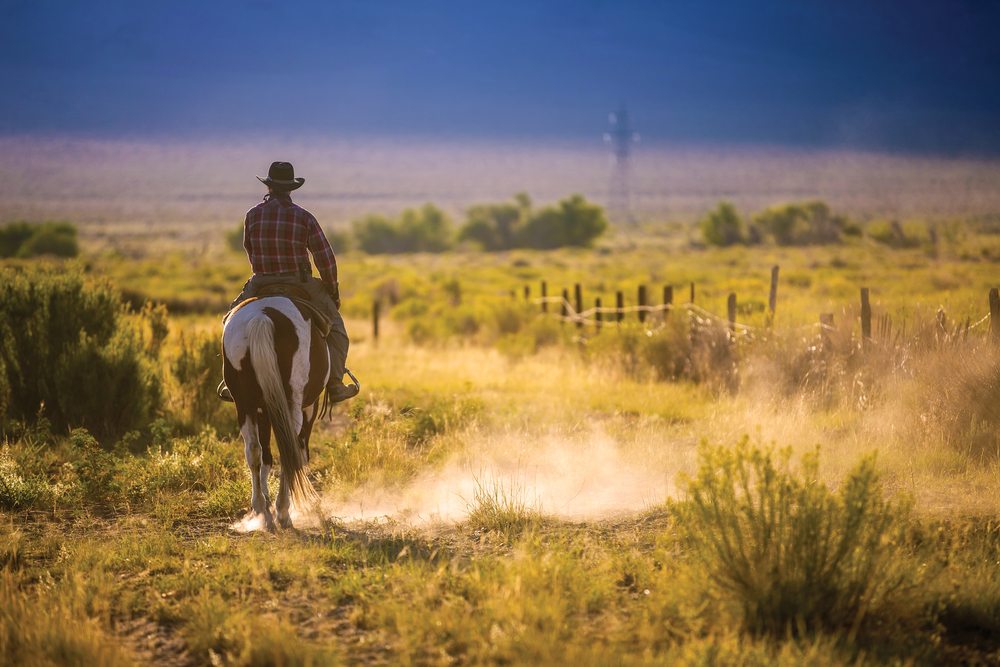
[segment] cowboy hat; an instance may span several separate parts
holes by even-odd
[[[257,176],[258,180],[266,185],[273,186],[278,186],[289,191],[294,190],[302,186],[305,180],[304,178],[295,178],[293,165],[287,162],[275,161],[270,165],[268,176],[264,178]]]

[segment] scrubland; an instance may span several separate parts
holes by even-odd
[[[345,311],[353,341],[349,365],[361,378],[364,392],[313,433],[310,475],[323,500],[314,508],[297,508],[296,529],[273,534],[247,529],[249,480],[230,405],[217,403],[219,315],[245,278],[245,258],[215,248],[197,255],[169,243],[127,256],[103,246],[60,268],[118,288],[134,310],[122,316],[136,349],[159,375],[158,407],[149,420],[107,437],[47,420],[45,411],[7,425],[0,455],[0,655],[10,664],[719,664],[997,664],[1000,655],[1000,349],[988,336],[987,290],[996,285],[1000,235],[971,223],[946,234],[900,249],[861,239],[825,247],[701,249],[678,226],[622,231],[593,249],[373,257],[348,253],[340,258]],[[551,295],[580,282],[589,306],[646,284],[656,304],[662,284],[674,286],[676,308],[666,316],[579,328],[533,302],[544,279]],[[724,315],[727,294],[738,294],[738,321],[752,328],[734,337],[710,318],[694,319],[683,306],[693,281],[699,307]],[[861,286],[870,287],[877,330],[868,345],[861,341],[856,301]],[[774,321],[766,309],[770,266],[782,266]],[[370,309],[376,298],[384,307],[380,338],[371,337]],[[38,261],[8,261],[8,270],[35,271]],[[833,313],[832,330],[816,327],[819,313]]]

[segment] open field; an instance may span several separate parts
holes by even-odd
[[[987,291],[997,285],[1000,239],[988,217],[965,212],[932,241],[923,215],[905,223],[915,247],[895,249],[863,237],[824,247],[703,249],[684,220],[633,230],[616,229],[594,249],[374,257],[348,251],[339,257],[345,311],[353,341],[349,365],[361,377],[364,392],[313,434],[310,475],[323,500],[317,508],[299,508],[297,528],[271,535],[244,524],[250,485],[230,406],[216,402],[218,318],[246,277],[246,257],[223,249],[221,235],[233,226],[206,216],[204,229],[170,225],[110,243],[115,225],[139,223],[126,211],[101,238],[99,221],[81,225],[84,256],[56,267],[113,284],[135,308],[126,318],[163,381],[162,403],[154,421],[106,439],[41,423],[9,425],[0,458],[0,655],[11,664],[744,664],[998,664],[1000,654],[1000,350],[989,338]],[[674,286],[677,309],[664,318],[578,329],[522,297],[525,285],[537,297],[542,279],[553,295],[580,282],[588,306],[647,285],[656,304],[663,284]],[[698,305],[721,316],[729,293],[738,294],[738,321],[753,330],[732,340],[712,322],[693,325],[682,305],[693,281]],[[867,348],[860,341],[857,294],[869,286],[878,330]],[[772,264],[781,266],[776,316],[769,328],[767,282]],[[369,316],[374,299],[384,304],[381,337],[373,340]],[[3,267],[32,272],[49,260],[10,261]],[[821,312],[835,316],[827,340],[815,325]],[[167,304],[168,312],[139,309],[146,300]]]

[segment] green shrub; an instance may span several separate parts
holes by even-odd
[[[889,221],[880,221],[871,222],[866,229],[868,237],[880,243],[896,248],[910,248],[920,246],[920,239],[907,234],[904,230],[902,225],[897,220]]]
[[[486,250],[493,251],[522,248],[548,249],[571,246],[589,247],[593,241],[606,231],[608,224],[602,208],[588,202],[581,195],[574,195],[561,201],[555,206],[533,211],[531,199],[525,193],[520,193],[509,203],[477,205],[468,209],[466,222],[460,231],[459,240],[475,242]]]
[[[508,249],[514,247],[516,230],[522,223],[526,209],[516,203],[503,203],[499,204],[486,204],[474,206],[467,210],[467,220],[460,231],[459,236],[459,241],[472,241],[478,243],[484,250],[493,251]],[[527,200],[529,208],[531,200]]]
[[[358,245],[361,249],[370,254],[391,254],[409,252],[440,252],[450,248],[452,241],[452,225],[447,216],[439,209],[431,204],[427,204],[419,209],[406,209],[397,221],[378,215],[371,215],[353,222],[353,232]]]
[[[25,475],[11,455],[10,446],[4,446],[0,451],[0,508],[7,510],[24,509],[35,505],[48,496],[48,487],[44,480]]]
[[[60,257],[75,257],[79,252],[76,227],[69,222],[52,222],[36,223],[16,222],[0,228],[0,257],[20,257],[25,258],[43,255],[54,255]]]
[[[746,242],[746,234],[743,222],[732,203],[728,202],[720,202],[716,208],[705,216],[700,222],[700,226],[704,240],[710,245],[725,246]]]
[[[243,244],[244,238],[244,226],[242,222],[239,225],[225,232],[226,247],[236,253],[245,253],[245,249]]]
[[[846,225],[845,217],[833,215],[825,201],[811,201],[800,203],[784,204],[770,207],[754,216],[754,223],[771,236],[778,245],[799,245],[837,242]]]
[[[818,451],[803,457],[800,472],[792,470],[790,449],[779,452],[750,445],[746,437],[733,448],[702,444],[699,453],[699,470],[686,483],[686,497],[672,506],[692,561],[704,569],[712,587],[739,610],[747,630],[780,635],[804,631],[848,629],[855,632],[868,615],[887,602],[902,584],[900,559],[892,541],[904,511],[883,499],[872,456],[864,459],[849,473],[837,491],[832,491],[818,479]]]
[[[557,206],[545,208],[531,215],[516,232],[515,247],[546,249],[570,246],[589,247],[607,228],[608,224],[602,207],[589,203],[582,195],[574,195],[559,202]]]
[[[161,392],[160,379],[143,343],[141,334],[125,316],[118,294],[107,285],[87,282],[78,273],[43,270],[22,271],[8,268],[0,271],[0,370],[4,371],[0,385],[0,397],[7,396],[3,420],[8,423],[15,420],[33,423],[41,413],[57,428],[82,425],[101,437],[113,437],[147,424],[158,408]]]
[[[25,222],[15,222],[0,227],[0,257],[13,257],[17,255],[23,243],[29,239],[35,231],[36,226]]]

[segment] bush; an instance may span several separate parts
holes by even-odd
[[[17,257],[26,258],[44,255],[52,255],[60,257],[76,257],[79,252],[76,227],[69,222],[54,222],[34,223],[18,222],[0,228],[0,257]]]
[[[588,247],[606,230],[608,225],[603,209],[599,206],[590,203],[580,195],[574,195],[559,202],[557,206],[545,208],[529,217],[521,228],[517,230],[516,246],[525,248],[548,249],[569,246]]]
[[[419,209],[406,209],[397,221],[378,215],[370,215],[353,223],[354,236],[360,248],[370,254],[391,254],[407,252],[440,252],[450,248],[452,240],[452,226],[450,221],[442,211],[429,203]]]
[[[468,209],[466,222],[460,231],[459,240],[477,242],[484,250],[493,251],[509,249],[515,246],[517,229],[522,225],[530,208],[530,201],[525,194],[519,202],[495,204],[486,204],[474,206]]]
[[[880,243],[896,248],[911,248],[919,246],[921,241],[913,235],[907,234],[904,230],[902,225],[898,221],[894,220],[889,222],[883,221],[874,221],[868,225],[866,230],[868,237]]]
[[[883,499],[872,456],[862,460],[834,493],[818,477],[818,452],[804,456],[799,475],[790,468],[790,449],[778,452],[749,445],[746,437],[732,449],[702,444],[699,453],[700,466],[695,477],[687,480],[687,497],[672,506],[692,560],[704,569],[712,586],[739,609],[746,629],[782,636],[789,632],[846,629],[856,631],[867,615],[883,604],[901,586],[902,578],[892,540],[900,508]]]
[[[746,238],[743,222],[733,205],[729,202],[720,202],[716,208],[705,216],[700,222],[700,226],[705,242],[711,245],[726,246],[744,242]]]
[[[25,222],[16,222],[0,227],[0,257],[13,257],[17,255],[23,243],[29,239],[35,231],[36,226]]]
[[[239,225],[229,230],[225,233],[225,239],[227,248],[237,253],[245,253],[244,243],[244,224],[240,223]]]
[[[809,202],[786,204],[771,207],[754,216],[754,223],[768,234],[780,245],[799,245],[837,242],[846,225],[846,219],[841,216],[834,216],[824,201],[810,201]]]
[[[6,422],[17,420],[33,423],[42,412],[56,427],[83,426],[101,437],[115,436],[147,424],[157,409],[161,392],[160,381],[138,331],[126,319],[118,294],[106,285],[85,282],[79,273],[38,270],[27,272],[5,268],[0,275],[0,394],[4,411],[1,417]]]
[[[467,221],[460,231],[459,239],[478,243],[483,249],[493,251],[521,248],[549,249],[569,246],[588,247],[606,230],[608,225],[603,209],[588,202],[581,195],[574,195],[561,201],[556,205],[533,212],[530,197],[523,193],[515,196],[511,203],[477,205],[467,210]]]

